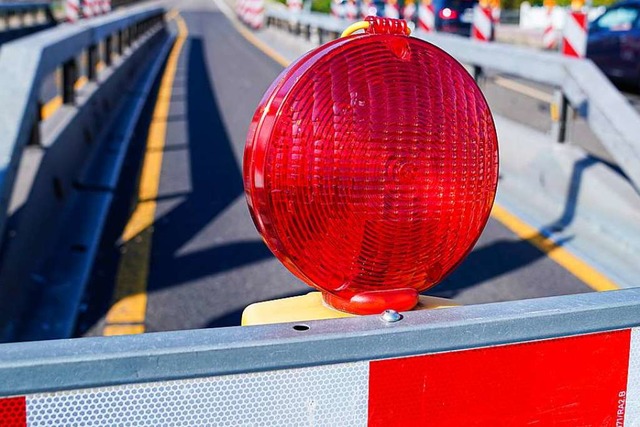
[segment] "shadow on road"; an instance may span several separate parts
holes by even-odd
[[[499,240],[473,250],[470,254],[456,270],[432,291],[427,291],[431,295],[452,298],[464,290],[472,287],[491,279],[522,268],[546,257],[546,253],[550,253],[565,244],[573,238],[571,236],[553,241],[548,240],[548,236],[562,231],[571,224],[575,217],[580,188],[584,171],[599,162],[594,157],[587,157],[578,161],[574,165],[563,212],[558,219],[545,226],[538,232],[519,240]],[[544,253],[539,247],[545,248]]]

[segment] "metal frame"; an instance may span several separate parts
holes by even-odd
[[[487,69],[560,88],[563,96],[577,112],[585,118],[591,129],[634,185],[636,190],[640,190],[640,142],[640,116],[606,77],[590,60],[569,58],[558,54],[497,43],[484,43],[453,35],[438,33],[426,33],[418,30],[414,32],[414,36],[430,42],[446,51],[461,62],[479,69]],[[288,27],[291,31],[297,24],[318,29],[319,36],[324,32],[332,34],[336,37],[351,21],[334,18],[324,14],[304,13],[294,14],[282,8],[269,8],[266,12],[267,25],[272,24]]]
[[[304,322],[305,327],[294,328],[295,324],[286,324],[156,333],[131,336],[95,338],[9,344],[0,345],[0,397],[49,391],[211,376],[389,358],[516,343],[629,328],[640,325],[640,288],[602,293],[592,293],[405,313],[402,321],[387,323],[377,316],[321,321]]]
[[[152,5],[145,5],[117,11],[109,15],[72,25],[61,25],[53,30],[40,32],[28,37],[3,45],[0,61],[0,81],[13,83],[0,87],[0,240],[3,235],[9,201],[11,196],[16,173],[23,149],[29,142],[39,121],[38,100],[38,92],[44,78],[59,67],[63,68],[65,74],[63,93],[64,103],[73,103],[75,98],[73,67],[71,63],[83,51],[98,45],[108,37],[118,34],[142,22],[148,23],[153,20],[156,24],[164,19],[164,8]]]

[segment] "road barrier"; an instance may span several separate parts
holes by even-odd
[[[418,29],[419,29],[425,32],[431,32],[435,31],[435,12],[432,0],[420,0],[420,3],[418,11]]]
[[[34,308],[45,292],[58,292],[56,308],[78,305],[97,249],[103,222],[111,202],[113,179],[100,178],[114,173],[109,169],[123,163],[114,143],[127,134],[122,132],[108,144],[112,148],[97,159],[91,156],[100,149],[108,131],[118,129],[110,123],[121,104],[128,96],[126,91],[138,75],[149,67],[149,58],[164,33],[164,9],[156,6],[141,6],[117,11],[107,16],[72,24],[65,24],[3,46],[0,58],[0,81],[13,83],[0,86],[0,192],[1,196],[0,223],[3,237],[10,237],[2,241],[3,257],[0,266],[0,342],[23,333],[24,319],[34,319],[33,314],[26,314],[27,307]],[[55,72],[60,73],[60,106],[55,114],[41,122],[40,88],[44,81]],[[84,57],[86,85],[78,90],[78,57]],[[67,319],[58,326],[43,321],[41,327],[68,331],[74,324]],[[101,55],[103,59],[100,74],[97,61]]]
[[[418,30],[413,35],[439,46],[462,63],[473,67],[477,76],[483,69],[490,70],[556,87],[559,92],[558,121],[553,131],[553,138],[562,143],[566,138],[566,123],[568,114],[561,114],[570,106],[583,118],[604,147],[633,184],[636,190],[640,190],[640,143],[637,137],[640,133],[640,117],[618,90],[590,60],[570,58],[551,52],[543,52],[525,48],[497,43],[475,43],[467,38],[441,33],[428,33]],[[296,18],[291,16],[284,10],[273,8],[266,10],[267,24],[292,31],[296,28],[299,35],[301,26],[307,28],[303,33],[309,38],[313,30],[318,34],[319,42],[323,43],[329,37],[337,38],[343,29],[349,25],[350,21],[336,19],[328,15],[305,13]],[[290,26],[290,19],[296,24]]]
[[[391,322],[378,315],[326,321],[143,334],[135,336],[96,338],[0,345],[0,426],[16,420],[22,425],[212,425],[477,425],[513,424],[636,425],[640,418],[640,289],[625,290],[404,313],[400,320]]]
[[[493,41],[494,26],[494,22],[491,8],[483,6],[479,4],[474,7],[473,13],[472,32],[472,38],[478,41],[484,42]]]
[[[586,13],[582,11],[569,11],[563,31],[562,46],[562,53],[567,56],[577,58],[584,58],[586,55],[588,22]]]

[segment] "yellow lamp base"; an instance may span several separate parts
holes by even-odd
[[[241,324],[245,326],[318,320],[356,317],[356,315],[340,311],[325,305],[320,292],[312,292],[305,295],[274,300],[251,304],[243,311]],[[459,304],[447,299],[420,295],[418,305],[412,310],[438,309],[459,306]]]

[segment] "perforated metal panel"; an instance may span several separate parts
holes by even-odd
[[[349,426],[366,425],[368,397],[368,362],[215,377],[61,392],[38,395],[28,398],[28,426],[178,426],[274,426],[278,425]]]

